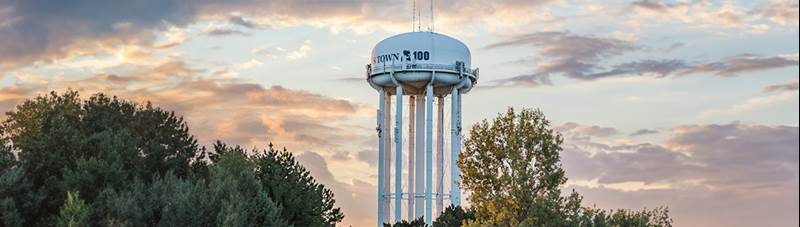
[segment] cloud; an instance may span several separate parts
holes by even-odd
[[[367,83],[365,78],[363,77],[348,77],[344,78],[338,78],[333,80],[346,83],[354,83],[365,84]]]
[[[0,28],[0,67],[13,67],[41,61],[51,61],[66,57],[92,54],[101,51],[112,51],[124,45],[150,46],[157,39],[151,30],[163,31],[173,26],[184,26],[192,21],[194,11],[192,6],[182,4],[178,1],[155,1],[151,0],[119,3],[87,1],[54,2],[37,0],[29,1],[13,1],[0,5],[8,16],[15,19]]]
[[[55,3],[44,0],[6,1],[0,3],[0,67],[16,68],[39,62],[50,62],[70,57],[95,55],[111,52],[122,45],[130,45],[152,50],[159,34],[172,27],[182,28],[200,21],[223,21],[229,24],[251,29],[270,27],[277,28],[305,25],[329,28],[333,32],[348,30],[360,33],[404,30],[408,28],[409,15],[387,17],[386,15],[409,11],[408,3],[395,1],[264,1],[242,0],[220,1],[144,0],[124,3],[99,2],[83,0]],[[503,25],[511,26],[507,30],[515,30],[521,24],[542,20],[554,20],[549,17],[540,18],[531,16],[538,7],[550,2],[549,0],[528,1],[510,0],[487,2],[475,0],[461,1],[435,1],[436,9],[449,9],[437,12],[436,21],[442,31],[449,29],[459,32],[465,31],[472,25],[494,28]],[[218,28],[207,31],[209,35],[247,34],[246,32],[230,28]],[[474,17],[474,12],[482,12],[483,17]]]
[[[651,134],[655,134],[660,132],[656,130],[646,129],[640,129],[630,134],[631,137],[641,136]]]
[[[487,45],[484,49],[494,49],[504,47],[510,47],[527,46],[535,48],[539,51],[538,55],[545,59],[544,63],[538,65],[536,71],[532,74],[519,76],[495,82],[497,86],[539,86],[543,84],[550,84],[548,77],[554,74],[561,74],[570,78],[582,80],[593,80],[592,72],[600,68],[598,64],[602,59],[621,55],[641,48],[627,41],[617,39],[578,35],[567,32],[537,32],[512,37],[505,40]]]
[[[83,79],[67,80],[58,78],[42,81],[30,77],[14,76],[14,83],[3,88],[0,98],[4,103],[5,111],[15,103],[53,89],[60,90],[71,88],[82,91],[85,96],[95,92],[101,92],[141,101],[149,100],[155,104],[169,110],[173,110],[185,116],[192,130],[205,145],[217,139],[230,139],[237,144],[246,145],[263,145],[271,141],[299,149],[318,148],[313,144],[308,144],[295,138],[311,135],[329,145],[325,150],[316,150],[325,154],[348,144],[346,140],[360,137],[361,132],[369,134],[371,130],[351,129],[341,129],[341,127],[350,127],[341,122],[329,121],[333,119],[341,120],[354,119],[367,116],[362,105],[313,93],[276,86],[268,87],[235,79],[215,79],[206,77],[206,70],[192,68],[179,59],[167,59],[156,65],[127,73],[113,74],[96,74]]]
[[[276,46],[264,47],[260,47],[252,49],[251,52],[258,55],[265,57],[274,59],[279,58],[284,58],[290,61],[302,59],[308,56],[309,53],[313,50],[312,41],[310,40],[304,40],[301,45],[294,50],[288,50],[283,47]]]
[[[586,205],[596,204],[603,208],[638,208],[668,205],[677,225],[730,226],[750,226],[754,224],[753,218],[770,216],[772,223],[793,223],[797,212],[798,158],[799,141],[798,128],[794,126],[770,126],[732,123],[720,125],[686,125],[666,129],[670,136],[660,144],[610,145],[590,146],[582,142],[577,143],[567,140],[562,156],[564,167],[569,178],[568,187],[575,187],[585,198]],[[790,210],[773,213],[762,209],[770,210],[778,207]],[[696,201],[703,201],[699,207]]]
[[[530,75],[521,75],[509,78],[503,79],[499,79],[493,80],[488,82],[488,85],[479,85],[475,88],[483,89],[484,88],[490,89],[494,88],[515,87],[535,87],[548,85],[552,85],[552,81],[550,79],[548,75],[536,74]]]
[[[627,23],[637,29],[643,26],[656,26],[666,24],[678,24],[683,27],[719,33],[720,32],[739,32],[760,33],[775,27],[782,27],[790,29],[798,25],[798,2],[791,0],[775,0],[756,2],[752,4],[744,4],[734,1],[674,1],[652,0],[640,0],[632,2],[619,11],[624,13],[627,18]],[[665,20],[661,18],[670,18]]]
[[[210,29],[206,30],[206,34],[212,36],[218,36],[237,35],[249,35],[248,33],[241,31],[228,28],[215,27]]]
[[[626,41],[616,39],[577,35],[567,32],[537,32],[516,36],[505,40],[488,45],[484,49],[492,49],[502,47],[525,46],[532,46],[542,48],[541,54],[547,57],[556,58],[565,58],[583,60],[595,60],[601,57],[605,57],[619,55],[625,52],[637,49],[637,47],[631,43]]]
[[[617,129],[608,127],[602,127],[594,125],[590,126],[581,125],[573,122],[568,122],[556,127],[555,126],[555,130],[568,135],[568,137],[578,138],[583,137],[607,137],[619,134],[620,133]]]
[[[765,93],[766,92],[774,92],[793,91],[797,91],[800,86],[798,80],[793,80],[786,83],[780,84],[771,85],[764,88]]]
[[[628,6],[627,14],[629,23],[637,27],[644,25],[671,23],[678,23],[688,25],[688,27],[711,28],[745,28],[750,29],[753,25],[748,23],[751,18],[747,18],[747,13],[731,2],[692,1],[690,2],[669,2],[654,0],[642,0],[631,2]],[[669,18],[667,21],[661,18]]]
[[[304,58],[308,55],[308,53],[314,48],[310,45],[313,43],[309,40],[305,40],[301,46],[297,49],[286,54],[286,58],[289,60],[296,60]]]
[[[243,27],[252,29],[257,27],[257,25],[251,21],[247,19],[242,16],[231,16],[228,20],[230,23],[238,25]]]
[[[679,7],[682,6],[689,5],[689,3],[665,3],[660,1],[648,0],[642,0],[640,1],[635,1],[630,3],[630,5],[636,8],[640,8],[653,11],[662,12],[666,12],[673,8]]]
[[[798,96],[797,89],[793,92],[786,92],[764,96],[751,97],[741,102],[728,107],[710,109],[699,113],[696,118],[703,119],[709,119],[722,116],[730,116],[750,112],[772,106],[792,99]]]
[[[727,77],[739,75],[740,73],[749,72],[760,71],[778,68],[794,66],[798,66],[798,59],[786,56],[772,56],[766,57],[749,54],[743,54],[735,56],[724,58],[718,61],[709,63],[695,65],[688,68],[679,74],[710,73],[720,76]]]
[[[487,45],[485,49],[493,49],[507,47],[531,47],[538,52],[536,58],[528,57],[515,61],[516,63],[527,64],[537,62],[533,73],[520,75],[508,78],[490,81],[486,88],[515,87],[536,87],[544,85],[552,85],[550,78],[555,75],[559,75],[578,80],[589,81],[610,77],[627,76],[646,76],[658,78],[704,73],[725,77],[737,76],[743,73],[762,71],[786,67],[798,66],[798,60],[796,55],[761,56],[752,54],[742,54],[710,62],[690,63],[680,59],[664,59],[660,60],[648,59],[630,61],[612,65],[607,64],[612,59],[626,54],[644,50],[648,47],[623,40],[611,38],[604,38],[588,35],[578,35],[567,32],[537,32],[529,34],[520,35]]]
[[[670,128],[670,136],[662,145],[652,144],[597,146],[591,152],[569,144],[563,155],[568,172],[575,179],[596,179],[601,183],[618,183],[634,181],[648,183],[669,183],[676,187],[686,186],[681,183],[693,182],[717,190],[751,191],[756,192],[762,188],[756,186],[769,187],[796,180],[798,163],[798,128],[791,126],[776,126],[750,125],[734,123],[723,125],[687,125]]]
[[[358,160],[368,164],[369,165],[374,167],[377,163],[377,152],[374,150],[363,150],[357,153],[357,158]]]
[[[689,66],[684,61],[676,59],[671,59],[669,60],[644,60],[625,63],[613,66],[612,70],[588,74],[581,77],[587,79],[596,79],[615,76],[626,75],[637,75],[641,76],[646,75],[651,75],[655,77],[666,77]]]
[[[785,0],[774,0],[769,2],[767,5],[755,10],[752,12],[777,24],[784,26],[798,25],[798,19],[800,16],[799,10],[800,6],[797,1]]]

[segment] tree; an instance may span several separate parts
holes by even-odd
[[[213,197],[211,206],[221,206],[220,210],[216,211],[216,226],[289,226],[288,220],[281,217],[281,208],[268,195],[255,175],[255,164],[251,158],[247,156],[245,150],[239,147],[229,148],[218,142],[222,149],[215,164],[210,170],[209,195]]]
[[[540,110],[525,109],[517,113],[510,107],[507,112],[498,116],[491,121],[485,120],[474,125],[470,130],[470,136],[465,141],[465,147],[457,163],[462,171],[462,186],[471,193],[468,198],[475,212],[475,220],[466,222],[467,226],[671,226],[666,212],[658,209],[651,211],[619,211],[610,213],[581,207],[582,197],[574,191],[564,196],[560,188],[567,180],[560,163],[560,156],[562,137],[550,128],[550,123]]]
[[[393,224],[385,223],[382,225],[385,227],[428,227],[428,226],[425,222],[423,217],[420,217],[412,221],[402,220],[397,222]]]
[[[451,204],[441,213],[433,223],[433,227],[460,227],[464,221],[470,220],[474,220],[475,216],[474,212],[470,209],[465,210],[460,206],[454,206]]]
[[[541,226],[551,224],[550,221],[566,219],[561,215],[565,213],[560,209],[561,191],[559,186],[567,181],[559,161],[560,145],[563,139],[549,128],[549,123],[541,112],[525,109],[517,115],[510,107],[507,112],[497,117],[491,122],[485,120],[474,125],[470,131],[470,136],[465,142],[465,148],[457,163],[462,170],[462,186],[473,193],[468,198],[476,213],[475,224],[487,225],[516,226],[523,223]]]
[[[31,188],[17,198],[28,197],[30,204],[23,208],[26,224],[53,225],[68,190],[79,191],[87,203],[92,203],[101,190],[107,188],[118,189],[136,180],[152,180],[154,175],[164,176],[168,171],[183,177],[192,175],[193,165],[203,165],[204,153],[199,147],[182,118],[149,104],[142,105],[101,94],[94,95],[82,102],[77,91],[68,91],[62,94],[54,92],[26,101],[7,113],[7,117],[0,126],[1,139],[17,152],[18,164],[14,171],[22,171],[24,180],[29,183]]]
[[[35,204],[39,203],[41,199],[36,193],[31,193],[32,186],[29,180],[25,177],[25,173],[16,158],[14,153],[12,153],[9,147],[5,146],[6,142],[0,143],[0,224],[3,226],[24,226],[25,222],[24,215],[29,215]]]
[[[316,181],[304,167],[294,159],[293,155],[284,149],[276,151],[270,143],[269,148],[252,157],[255,167],[256,176],[269,196],[278,204],[281,209],[283,218],[293,225],[298,226],[333,226],[344,218],[340,208],[336,207],[332,191]]]
[[[669,216],[667,208],[660,207],[650,210],[635,211],[619,209],[608,211],[592,208],[584,208],[584,220],[581,221],[582,226],[632,226],[655,227],[661,227],[672,226],[672,220]]]
[[[315,181],[308,171],[286,150],[247,151],[237,146],[230,147],[219,141],[214,146],[214,152],[207,152],[204,147],[199,146],[181,117],[147,103],[143,105],[97,93],[83,101],[75,90],[60,94],[53,92],[24,102],[8,113],[0,128],[0,226],[220,226],[332,226],[344,219],[331,191]]]
[[[61,209],[58,224],[58,226],[65,227],[79,227],[88,226],[88,220],[90,212],[89,213],[89,208],[84,201],[79,198],[78,194],[68,190],[67,194],[67,198],[64,205]]]

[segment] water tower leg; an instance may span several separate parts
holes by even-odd
[[[414,219],[424,216],[424,199],[422,196],[425,190],[425,186],[424,182],[425,176],[424,163],[425,165],[425,127],[425,113],[426,109],[425,102],[425,96],[419,95],[416,100],[416,120],[416,145],[415,164],[416,168],[415,173],[415,187],[416,187],[414,196],[415,200],[415,215]]]
[[[399,84],[396,88],[396,107],[395,142],[396,147],[395,152],[396,156],[395,171],[395,178],[396,182],[395,189],[395,222],[399,221],[403,218],[401,217],[402,185],[402,144],[403,140],[402,131],[403,109],[402,107],[403,99],[403,88]]]
[[[378,175],[383,177],[382,203],[381,206],[383,211],[381,222],[388,223],[390,219],[390,206],[391,202],[389,198],[391,191],[391,166],[392,142],[391,137],[392,133],[390,129],[392,124],[391,118],[391,96],[388,90],[384,90],[383,109],[382,115],[383,121],[382,128],[383,126],[383,151],[384,155],[383,158],[379,158],[379,162],[382,162],[384,166],[383,171]]]
[[[451,168],[451,188],[450,197],[451,203],[455,206],[460,206],[460,170],[457,165],[457,161],[460,150],[460,139],[459,135],[460,129],[459,130],[460,124],[459,109],[458,107],[460,96],[458,89],[453,88],[451,95]]]
[[[426,174],[425,178],[426,182],[425,197],[425,212],[426,222],[429,226],[432,225],[432,190],[433,182],[432,184],[433,160],[433,98],[433,84],[432,82],[427,85],[426,90],[426,106],[428,110],[426,118],[426,165]]]
[[[378,142],[378,186],[378,191],[377,206],[378,210],[377,215],[378,226],[381,226],[384,221],[385,214],[384,201],[384,172],[385,166],[384,159],[385,155],[384,144],[385,124],[384,126],[383,116],[385,112],[385,107],[386,91],[381,88],[379,96],[379,108],[377,112],[377,120]]]
[[[440,214],[444,210],[443,203],[443,183],[444,171],[443,167],[444,157],[444,127],[443,123],[444,119],[444,97],[440,95],[437,99],[437,114],[438,112],[437,121],[437,136],[436,169],[436,191],[435,195],[436,199],[436,215]]]
[[[409,101],[409,125],[408,152],[408,165],[407,169],[408,175],[407,188],[408,194],[407,211],[407,219],[412,220],[416,218],[414,215],[414,196],[415,192],[414,188],[415,186],[414,176],[415,146],[415,112],[416,96],[411,94]]]

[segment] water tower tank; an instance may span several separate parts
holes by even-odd
[[[451,87],[460,86],[461,93],[467,93],[478,80],[478,70],[471,69],[471,54],[467,46],[460,41],[442,34],[431,32],[409,32],[387,38],[378,43],[372,50],[370,62],[367,68],[367,77],[371,85],[376,89],[394,87],[398,84],[404,85],[405,94],[419,94],[433,78],[434,93],[438,95],[449,93]]]

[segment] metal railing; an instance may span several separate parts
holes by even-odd
[[[454,64],[433,64],[415,63],[405,64],[383,65],[374,66],[372,65],[367,65],[367,76],[370,76],[374,74],[394,71],[395,72],[402,71],[425,70],[438,70],[436,71],[445,70],[455,72],[460,72],[462,69],[465,74],[473,76],[477,78],[479,76],[479,72],[478,68],[473,69],[465,68],[465,65],[461,62],[457,62]]]

